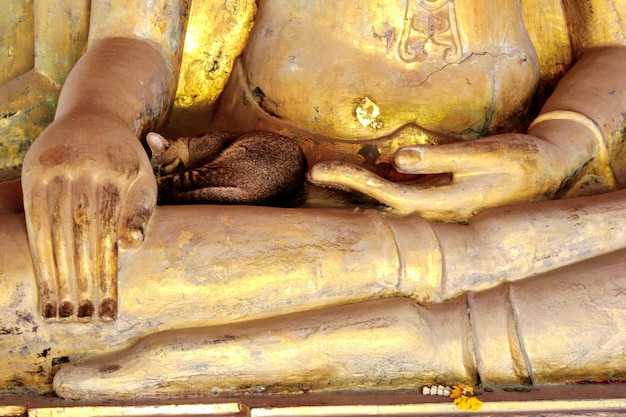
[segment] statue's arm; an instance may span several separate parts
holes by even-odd
[[[87,51],[74,68],[63,89],[55,117],[60,118],[69,112],[82,111],[87,106],[120,118],[137,134],[159,122],[163,117],[173,98],[181,57],[189,2],[182,0],[162,0],[154,2],[130,2],[118,0],[114,1],[92,1],[91,18]]]
[[[623,45],[600,46],[587,50],[561,81],[552,95],[545,104],[537,118],[531,125],[528,133],[556,144],[564,156],[573,157],[585,164],[583,181],[578,180],[577,188],[563,191],[570,194],[593,194],[593,186],[583,182],[599,184],[598,192],[626,184],[626,163],[622,155],[624,151],[623,139],[626,126],[626,73],[624,69],[626,65],[626,39]],[[592,190],[587,191],[586,186]]]
[[[26,156],[23,172],[24,206],[31,250],[38,283],[41,312],[46,319],[88,319],[98,316],[105,320],[114,319],[117,307],[117,264],[119,246],[131,246],[140,242],[156,201],[156,186],[147,156],[138,139],[140,133],[157,125],[164,116],[173,98],[188,5],[186,1],[175,1],[139,2],[114,1],[92,1],[90,30],[87,50],[75,65],[63,86],[54,120],[35,142]]]

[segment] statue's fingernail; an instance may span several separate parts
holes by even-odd
[[[77,315],[79,319],[87,319],[92,318],[95,310],[94,306],[92,302],[87,300],[85,300],[81,302],[79,306]]]
[[[422,162],[422,153],[419,151],[411,149],[400,149],[396,154],[394,158],[394,164],[398,167],[408,166],[409,167],[413,167],[417,164]]]
[[[128,247],[134,247],[138,245],[143,242],[144,238],[144,233],[142,228],[134,228],[129,230],[126,238]]]
[[[73,315],[74,311],[74,306],[72,302],[68,301],[65,301],[61,303],[59,310],[59,317],[62,318],[69,318]]]
[[[99,309],[99,315],[102,321],[112,321],[116,319],[117,311],[117,305],[116,301],[109,298],[102,300]]]
[[[57,305],[51,302],[47,302],[43,305],[42,310],[42,315],[44,319],[52,319],[56,318],[57,314]]]

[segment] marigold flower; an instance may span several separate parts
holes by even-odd
[[[482,406],[482,402],[475,396],[462,396],[455,399],[454,401],[458,409],[469,411],[474,411],[479,410]]]

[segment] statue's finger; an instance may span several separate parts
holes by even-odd
[[[359,166],[349,163],[338,161],[326,161],[315,164],[309,172],[309,180],[314,184],[339,189],[343,189],[347,191],[354,190],[364,184],[369,188],[375,189],[384,185],[386,180]]]
[[[113,182],[109,181],[104,183],[98,193],[98,208],[96,212],[97,225],[96,232],[95,256],[97,260],[98,269],[97,288],[100,294],[100,301],[98,311],[100,318],[105,321],[115,320],[117,313],[117,301],[118,247],[117,227],[120,213],[120,191]]]
[[[503,157],[510,157],[510,145],[497,140],[480,140],[482,141],[462,142],[435,146],[421,145],[410,146],[399,149],[394,156],[394,164],[397,170],[404,173],[415,174],[458,173],[482,172],[497,167],[502,167]]]
[[[97,186],[91,178],[82,178],[77,180],[74,186],[73,219],[73,233],[75,248],[75,264],[78,306],[77,311],[77,319],[82,320],[89,320],[94,316],[95,310],[95,273],[97,266],[94,255],[96,237],[94,229],[96,222],[96,200]]]
[[[400,212],[411,212],[415,211],[415,206],[420,204],[419,200],[412,200],[413,188],[392,182],[382,178],[362,167],[353,164],[334,161],[317,163],[311,170],[309,176],[310,180],[315,184],[337,189],[349,191],[355,191],[373,198],[380,202],[393,208]]]
[[[57,176],[48,183],[48,199],[51,221],[51,241],[55,264],[58,295],[58,318],[63,319],[70,319],[75,313],[75,297],[76,291],[75,284],[74,253],[72,203],[72,184],[70,180],[62,176]]]
[[[55,260],[53,252],[53,243],[47,185],[38,181],[29,184],[27,178],[24,185],[25,189],[30,192],[25,192],[24,206],[35,275],[38,287],[40,311],[44,319],[56,319],[58,311],[58,296]]]
[[[151,174],[139,177],[131,186],[127,194],[127,197],[123,199],[120,218],[119,242],[125,249],[137,247],[143,241],[148,224],[156,204],[157,196],[157,189],[155,177]]]

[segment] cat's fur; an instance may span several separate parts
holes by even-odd
[[[306,181],[307,161],[300,147],[292,141],[280,135],[268,132],[257,131],[250,133],[215,132],[195,137],[183,137],[170,141],[155,133],[148,133],[146,140],[152,152],[151,164],[157,176],[158,188],[158,200],[160,204],[176,204],[199,203],[263,205],[288,207],[302,204],[306,198]]]

